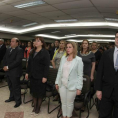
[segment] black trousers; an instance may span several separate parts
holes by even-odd
[[[114,89],[110,98],[107,98],[103,97],[100,103],[99,116],[99,118],[118,118],[118,101],[115,96],[115,92]]]
[[[9,77],[7,77],[9,89],[10,90],[10,94],[9,99],[15,99],[16,104],[22,103],[21,102],[21,94],[20,81],[20,77],[7,76]]]

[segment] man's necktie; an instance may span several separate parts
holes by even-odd
[[[118,68],[118,53],[117,56],[115,65],[115,69],[117,72]]]

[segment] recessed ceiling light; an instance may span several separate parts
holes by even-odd
[[[48,38],[50,38],[54,39],[52,38],[57,39],[61,39],[59,40],[64,39],[70,38],[81,37],[91,37],[104,38],[115,38],[115,36],[113,35],[88,35],[90,34],[84,35],[79,35],[71,36],[65,37],[67,36],[63,37],[60,37],[52,35],[42,34],[38,34],[35,36],[40,36]]]
[[[53,31],[55,32],[50,32],[53,33],[57,33],[61,31]]]
[[[26,27],[38,24],[39,23],[34,22],[34,23],[27,24],[22,26],[22,27]]]
[[[74,22],[79,20],[76,19],[70,19],[66,20],[55,20],[55,22]]]
[[[14,6],[14,7],[19,8],[24,8],[34,6],[42,4],[45,4],[45,2],[41,0],[37,0],[39,1],[31,2],[27,3]]]
[[[89,42],[94,42],[92,41],[101,42],[116,42],[114,40],[110,39],[88,39]],[[79,40],[71,39],[67,39],[69,40],[65,40],[67,41],[80,42],[84,41],[83,40]]]
[[[76,36],[76,34],[68,34],[70,35],[65,35],[66,37],[71,36]]]
[[[114,21],[118,21],[118,19],[109,18],[105,18],[105,20]]]

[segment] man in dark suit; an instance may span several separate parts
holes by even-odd
[[[55,52],[59,47],[59,40],[56,40],[55,43],[54,49],[53,47],[50,54],[50,59],[51,61]]]
[[[116,32],[115,39],[115,47],[104,52],[100,61],[98,68],[97,76],[96,80],[95,87],[97,91],[96,92],[97,97],[100,101],[99,118],[111,118],[112,114],[112,110],[113,112],[113,118],[118,118],[118,32]]]
[[[10,94],[9,99],[4,102],[8,102],[15,101],[16,103],[14,107],[15,107],[15,108],[20,106],[21,104],[21,96],[20,81],[20,77],[22,74],[22,62],[23,54],[23,50],[18,46],[19,40],[18,38],[12,38],[11,41],[11,48],[7,49],[6,53],[3,59],[3,69],[6,73],[6,75],[8,79],[8,84],[10,92]]]
[[[6,52],[6,47],[4,43],[4,40],[2,39],[0,39],[0,64],[1,62],[2,61],[4,56]]]

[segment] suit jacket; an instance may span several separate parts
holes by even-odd
[[[0,49],[0,63],[2,61],[4,56],[6,52],[6,48],[5,44],[3,44]]]
[[[110,49],[104,52],[99,64],[98,69],[97,76],[96,80],[95,85],[96,90],[102,91],[103,98],[104,97],[109,98],[111,95],[113,91],[114,91],[117,98],[118,100],[118,70],[116,73],[116,70],[114,68],[114,49],[116,48],[111,48],[113,49]]]
[[[10,70],[6,71],[6,75],[9,76],[11,76],[20,77],[22,73],[22,63],[23,55],[23,51],[18,45],[15,49],[14,48],[10,54],[11,48],[8,48],[5,55],[3,59],[3,66],[8,66],[8,69]]]
[[[43,77],[47,78],[49,70],[50,59],[48,51],[45,49],[43,49],[39,51],[36,55],[35,57],[34,54],[35,52],[32,53],[29,57],[27,71],[28,75],[29,73],[30,78],[31,76],[35,79],[42,79]]]
[[[83,84],[83,63],[81,58],[77,56],[72,60],[71,67],[69,72],[68,81],[68,85],[67,86],[69,90],[76,90],[77,89],[82,90]],[[56,85],[57,83],[60,88],[62,84],[61,78],[62,79],[63,70],[63,66],[65,62],[67,59],[66,55],[65,57],[64,55],[61,60],[57,76],[55,83]]]

